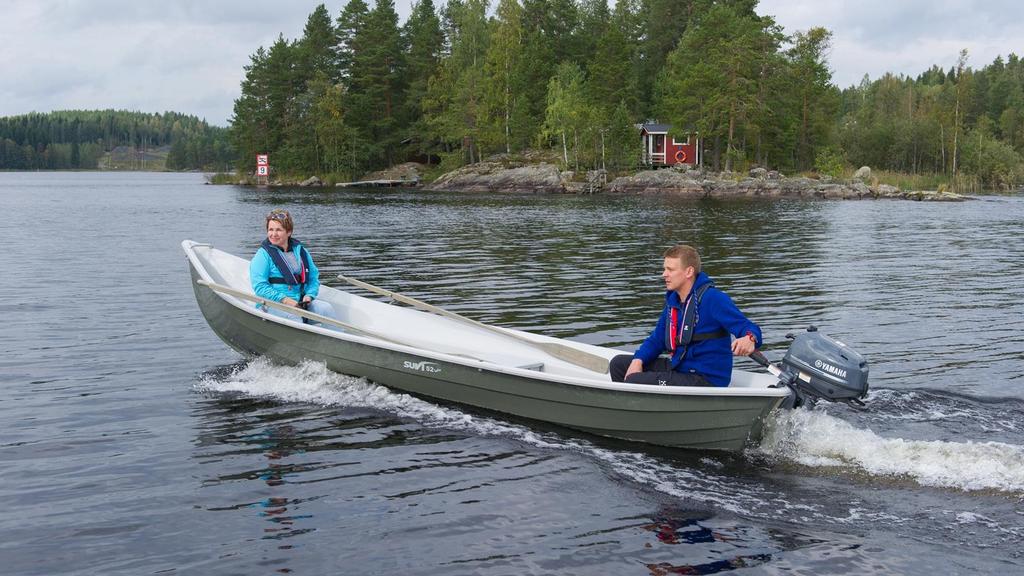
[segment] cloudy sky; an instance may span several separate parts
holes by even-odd
[[[299,37],[308,15],[320,0],[0,0],[0,116],[65,109],[126,109],[147,112],[175,111],[199,116],[215,124],[226,126],[250,55],[259,47],[271,45],[281,33],[290,40]],[[834,33],[830,60],[835,84],[844,87],[857,83],[867,73],[873,80],[887,71],[916,75],[934,64],[953,66],[962,47],[969,49],[971,67],[982,68],[999,55],[1024,54],[1024,14],[1016,0],[803,0],[761,0],[759,13],[773,15],[788,33],[821,25]],[[332,16],[337,17],[347,0],[324,1]],[[411,0],[395,0],[402,21],[410,11]]]

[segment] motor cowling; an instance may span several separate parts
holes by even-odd
[[[850,402],[861,404],[860,399],[866,397],[868,390],[868,363],[864,357],[843,343],[818,332],[812,325],[806,332],[795,335],[787,335],[793,340],[781,363],[781,380],[800,395],[812,399],[819,398],[835,402]]]

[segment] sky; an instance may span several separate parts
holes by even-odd
[[[347,0],[0,0],[0,116],[71,109],[122,109],[149,112],[173,111],[198,116],[215,125],[227,126],[249,58],[260,46],[269,47],[281,34],[287,39],[300,38],[307,16],[322,2],[336,19]],[[774,16],[787,34],[819,26],[833,31],[829,60],[835,84],[843,88],[859,83],[865,74],[874,80],[887,72],[916,76],[936,63],[947,70],[956,64],[960,49],[968,49],[970,67],[983,68],[1000,55],[1024,55],[1024,13],[1016,0],[861,0],[857,3],[841,0],[761,0],[757,12]],[[401,22],[408,17],[412,0],[394,0]]]

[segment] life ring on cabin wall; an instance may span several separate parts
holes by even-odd
[[[674,156],[676,161],[680,163],[684,163],[685,162],[687,157],[686,153],[682,150],[678,150],[675,154]]]

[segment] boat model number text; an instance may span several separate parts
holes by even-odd
[[[403,367],[407,369],[421,371],[431,373],[438,373],[442,372],[441,366],[435,363],[426,361],[417,362],[407,361],[403,361]]]

